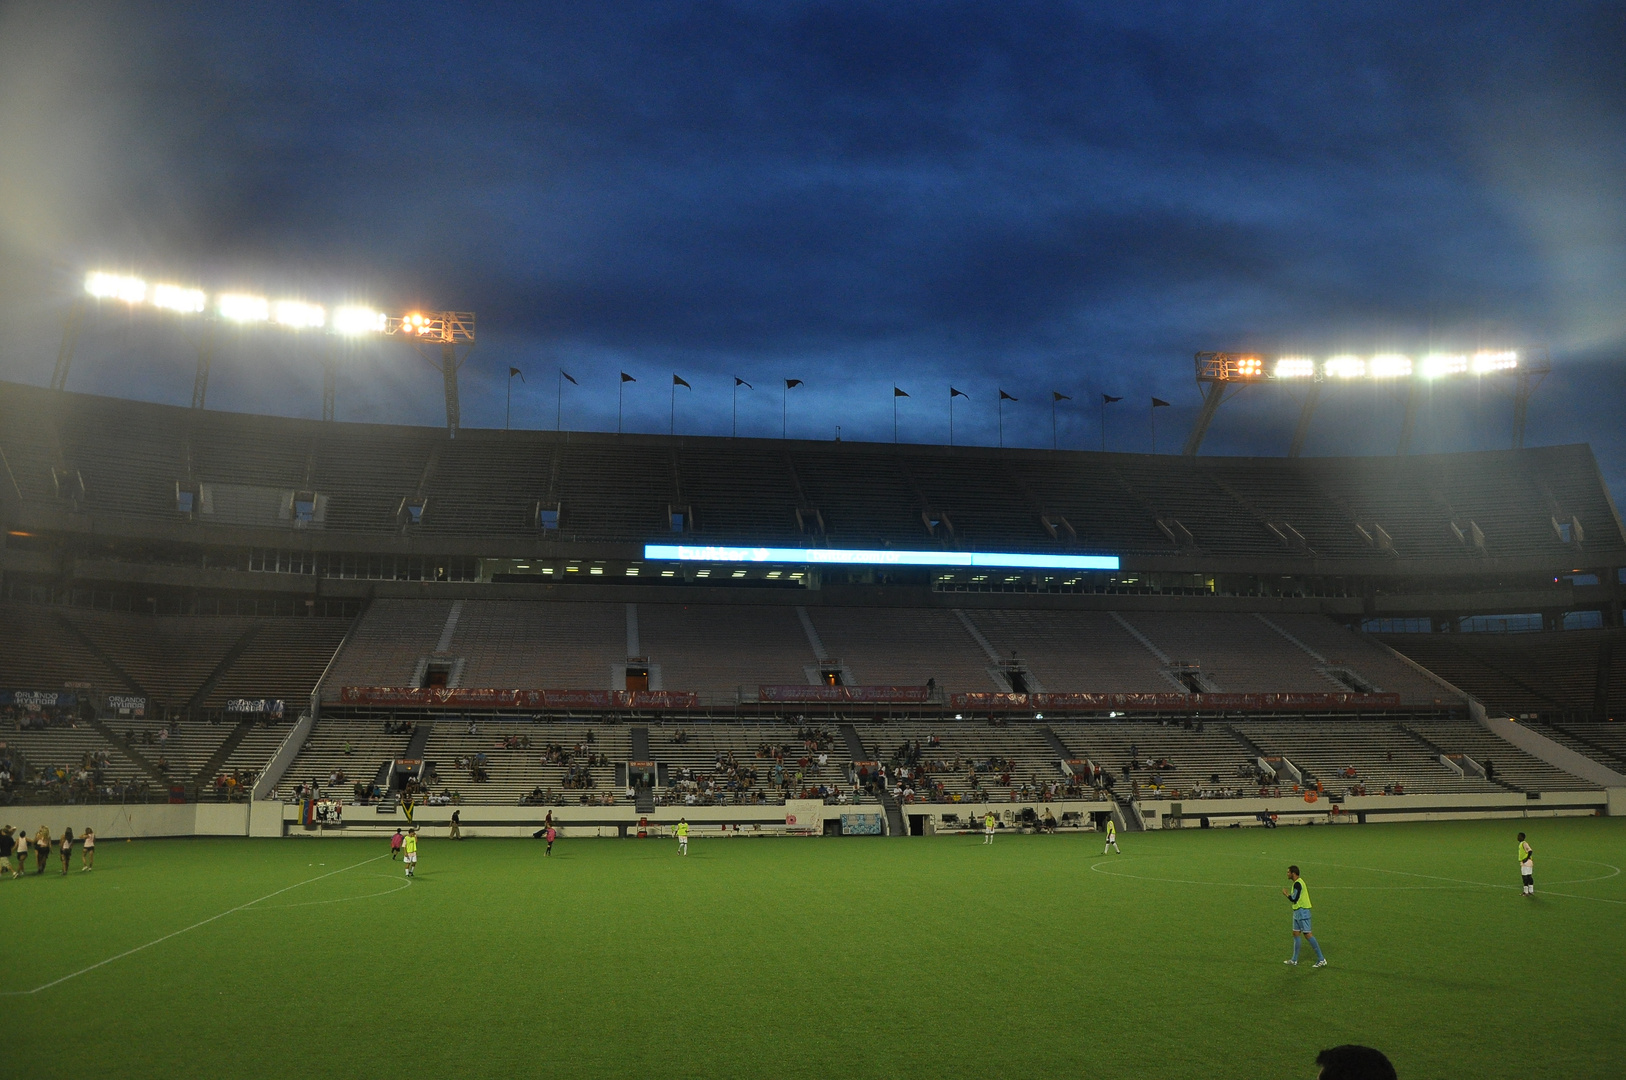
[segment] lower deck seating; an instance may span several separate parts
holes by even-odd
[[[1433,720],[1406,725],[1447,752],[1466,754],[1483,766],[1492,761],[1496,778],[1525,792],[1595,789],[1596,784],[1572,775],[1529,754],[1473,722]]]
[[[1402,730],[1393,720],[1342,721],[1254,720],[1234,725],[1269,754],[1285,756],[1311,780],[1319,780],[1328,793],[1343,794],[1362,786],[1368,794],[1377,794],[1394,785],[1401,785],[1406,793],[1419,794],[1504,792],[1503,788],[1474,776],[1460,776],[1439,761],[1439,755]],[[1356,770],[1353,778],[1344,773],[1352,766]]]
[[[1050,727],[1075,756],[1089,761],[1114,775],[1115,789],[1121,794],[1157,791],[1187,795],[1195,791],[1257,794],[1257,787],[1242,778],[1242,768],[1248,761],[1247,747],[1222,724],[1206,721],[1200,724],[1146,721],[1066,722],[1051,722]]]

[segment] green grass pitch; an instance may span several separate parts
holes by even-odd
[[[1619,1076],[1626,1027],[1626,821],[1540,820],[1124,835],[1121,856],[1104,856],[1095,836],[909,839],[695,840],[685,860],[670,841],[561,840],[550,860],[535,841],[426,839],[410,886],[380,840],[102,840],[94,873],[44,876],[0,883],[0,1075],[24,1077],[720,1076],[829,1077],[1313,1077],[1316,1050],[1350,1040],[1384,1048],[1407,1077]],[[1287,967],[1290,916],[1279,890],[1291,862],[1303,868],[1330,968]],[[1519,896],[1514,834],[1524,828],[1537,850],[1537,899]]]

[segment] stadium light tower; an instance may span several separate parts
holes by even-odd
[[[180,285],[148,282],[138,277],[98,271],[87,274],[84,291],[70,303],[51,381],[51,389],[64,390],[88,300],[125,304],[126,308],[147,307],[201,321],[192,407],[204,409],[218,326],[231,323],[243,328],[269,327],[328,335],[323,354],[323,420],[334,420],[337,369],[341,353],[337,339],[354,339],[376,335],[410,338],[420,354],[444,376],[448,432],[454,438],[461,424],[456,373],[475,343],[475,315],[468,312],[414,312],[394,317],[363,306],[340,306],[330,313],[320,305],[294,299],[276,299],[245,293],[218,293],[211,299],[203,290]],[[438,357],[425,350],[438,343]]]
[[[1204,402],[1181,453],[1195,457],[1221,403],[1249,384],[1304,383],[1307,389],[1287,456],[1301,456],[1324,384],[1364,382],[1407,385],[1406,411],[1397,453],[1408,453],[1422,390],[1437,380],[1469,376],[1515,375],[1513,448],[1523,448],[1529,399],[1552,368],[1545,351],[1526,362],[1510,350],[1482,350],[1472,353],[1435,352],[1416,358],[1397,353],[1380,353],[1369,357],[1344,353],[1319,360],[1305,356],[1281,356],[1268,359],[1258,354],[1203,352],[1195,354],[1196,379]]]
[[[421,357],[443,374],[447,426],[450,437],[455,438],[460,426],[460,406],[458,394],[457,372],[476,343],[475,316],[472,312],[447,312],[434,313],[414,312],[386,322],[385,334],[411,339]],[[425,347],[439,344],[438,358],[432,355]],[[462,356],[458,352],[459,345],[463,347]]]

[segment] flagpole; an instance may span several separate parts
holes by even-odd
[[[788,393],[789,385],[788,380],[782,380],[782,440],[788,438]]]
[[[562,431],[562,393],[563,373],[561,367],[557,374],[556,407],[556,431]]]
[[[731,437],[737,438],[737,405],[738,377],[735,377],[735,381],[733,387],[733,416]]]
[[[954,394],[951,387],[949,399],[949,445],[954,446],[953,421]]]
[[[1100,404],[1101,421],[1100,426],[1101,450],[1104,453],[1106,449],[1105,428],[1105,408],[1106,402],[1104,392]]]
[[[898,441],[897,397],[897,388],[895,384],[892,399],[894,418],[894,444],[896,445]]]
[[[674,374],[674,378],[671,387],[671,394],[669,412],[669,437],[675,437],[675,400],[676,378]]]
[[[1002,390],[998,399],[999,435],[999,447],[1003,448],[1003,404],[1004,396]]]
[[[1056,407],[1057,401],[1054,390],[1052,393],[1052,448],[1054,452],[1057,448]]]
[[[510,374],[507,381],[507,402],[505,410],[505,431],[511,429],[511,409],[512,387],[512,374]]]
[[[1155,426],[1156,406],[1154,402],[1150,409],[1152,454],[1156,455],[1156,431]]]
[[[625,379],[623,378],[618,381],[618,435],[622,433],[623,428],[622,417],[622,407]]]

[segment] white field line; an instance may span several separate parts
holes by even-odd
[[[105,959],[30,990],[0,992],[0,996],[24,996],[33,995],[124,958],[206,925],[226,916],[243,910],[297,888],[385,858],[384,854],[291,885],[209,917],[191,925]]]

